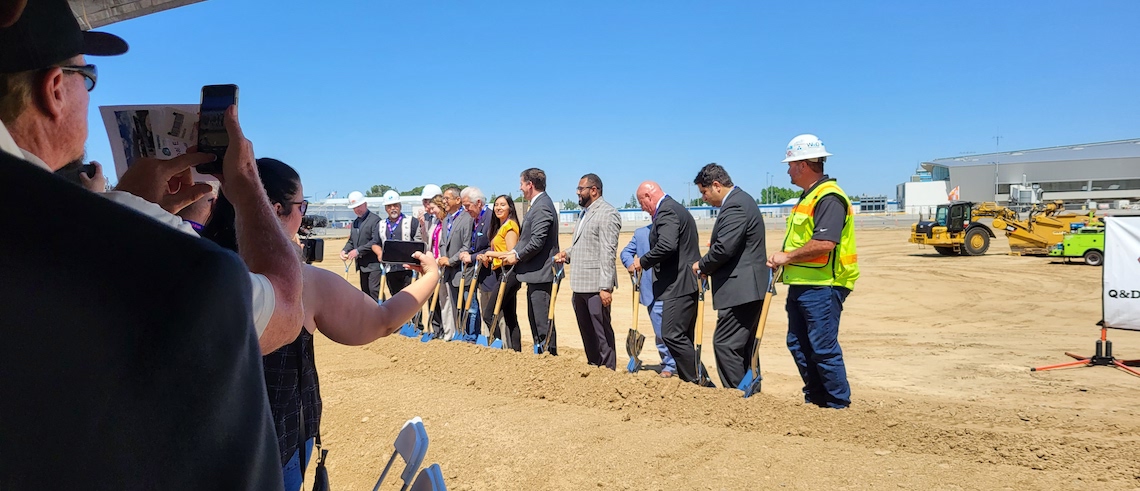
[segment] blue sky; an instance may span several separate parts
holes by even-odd
[[[758,196],[769,172],[777,185],[790,187],[782,159],[786,142],[799,133],[819,134],[832,154],[827,170],[850,194],[893,194],[920,161],[997,148],[1011,150],[1140,137],[1140,32],[1135,28],[1140,2],[1054,1],[1024,2],[668,2],[481,2],[265,1],[212,0],[100,28],[126,38],[132,49],[122,57],[91,59],[100,66],[100,80],[91,100],[89,158],[112,164],[97,105],[197,103],[202,84],[239,84],[241,119],[258,155],[282,159],[300,171],[307,194],[320,199],[335,189],[342,195],[383,183],[405,190],[426,183],[460,182],[479,186],[486,192],[517,193],[519,171],[535,165],[547,171],[549,193],[557,200],[572,198],[579,177],[588,171],[601,175],[609,201],[623,204],[642,180],[655,179],[673,196],[686,196],[694,174],[708,161],[723,164],[740,186]]]

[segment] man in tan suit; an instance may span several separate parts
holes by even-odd
[[[573,293],[573,306],[583,341],[589,365],[606,366],[612,370],[616,368],[615,338],[610,315],[613,288],[617,285],[616,264],[618,237],[621,226],[621,218],[617,209],[602,198],[603,184],[598,176],[591,173],[581,177],[577,190],[581,210],[573,236],[572,245],[556,256],[556,263],[574,263],[569,285]]]

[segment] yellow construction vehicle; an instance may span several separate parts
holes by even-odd
[[[1041,206],[1035,204],[1027,219],[1022,220],[1017,212],[992,202],[979,203],[956,201],[938,207],[934,221],[921,221],[913,226],[909,242],[931,246],[942,255],[983,255],[988,249],[991,238],[995,238],[994,229],[1003,231],[1010,243],[1011,253],[1017,255],[1047,255],[1054,245],[1060,243],[1073,224],[1089,220],[1088,215],[1060,214],[1064,209],[1063,202],[1058,200]],[[979,221],[983,218],[992,218],[992,229]]]

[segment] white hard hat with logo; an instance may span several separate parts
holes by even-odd
[[[358,191],[352,191],[348,196],[348,203],[347,208],[353,209],[363,204],[366,204],[364,194]]]
[[[786,158],[782,161],[783,163],[805,160],[822,158],[833,155],[826,151],[824,144],[817,136],[810,134],[802,134],[792,139],[787,146],[786,153]]]
[[[428,200],[437,195],[442,195],[442,190],[438,185],[432,184],[428,184],[424,186],[421,195],[421,200]]]
[[[400,196],[395,190],[389,190],[384,193],[383,198],[383,205],[386,206],[396,204],[400,204]]]

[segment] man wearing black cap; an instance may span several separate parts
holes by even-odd
[[[82,56],[125,53],[127,45],[114,35],[81,32],[65,0],[31,0],[20,16],[21,0],[0,0],[0,207],[23,210],[7,218],[6,226],[33,232],[33,240],[0,240],[0,316],[5,343],[0,343],[0,365],[6,393],[0,403],[0,489],[281,489],[282,480],[251,310],[251,284],[247,269],[237,257],[200,239],[171,228],[67,182],[49,172],[82,155],[89,89],[95,84],[95,73]],[[235,110],[226,115],[232,143],[224,161],[226,181],[248,198],[254,190],[240,188],[258,180],[252,166],[252,149],[238,128]],[[138,193],[154,193],[174,165],[201,163],[211,158],[193,155],[179,163],[152,167],[133,177]]]

